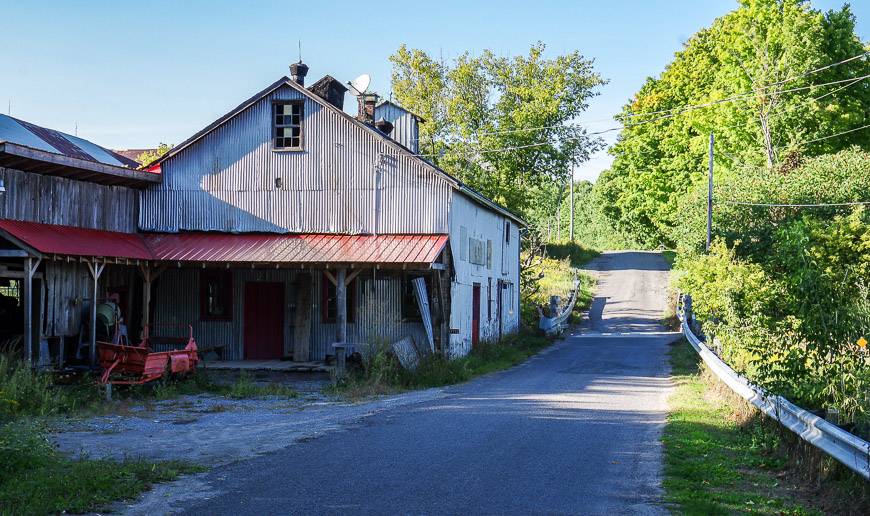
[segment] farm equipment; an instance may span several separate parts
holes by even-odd
[[[143,334],[143,338],[138,346],[123,345],[106,342],[97,342],[98,361],[103,370],[100,382],[105,385],[120,385],[143,384],[173,374],[183,375],[194,371],[199,361],[197,346],[192,333],[192,326],[187,325],[187,337],[172,339],[186,346],[182,349],[156,352],[151,350],[150,328],[146,326]]]

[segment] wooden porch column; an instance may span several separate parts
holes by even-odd
[[[151,269],[149,263],[140,265],[140,269],[143,279],[143,283],[142,302],[143,300],[141,325],[142,327],[142,339],[147,339],[150,334],[150,306],[152,286],[153,282],[166,270],[166,266],[159,267],[153,270]]]
[[[24,358],[28,365],[32,365],[32,280],[35,268],[38,267],[39,261],[34,267],[33,258],[29,256],[24,259],[24,272],[22,280],[23,284],[23,299],[22,303],[23,319],[23,336]]]
[[[345,267],[337,270],[336,281],[336,313],[337,331],[336,338],[337,342],[343,344],[347,342],[347,287],[346,283],[347,275]]]
[[[96,338],[97,334],[96,323],[97,306],[98,284],[99,279],[105,267],[105,263],[100,264],[95,262],[86,262],[93,280],[92,299],[90,319],[91,320],[90,351],[90,363],[91,367],[96,367]]]
[[[143,277],[143,284],[142,301],[143,301],[141,322],[142,330],[142,340],[147,339],[149,333],[150,311],[151,289],[151,284],[152,280],[150,267],[147,263],[139,267]]]

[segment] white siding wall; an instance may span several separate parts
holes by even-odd
[[[502,330],[504,334],[516,332],[519,328],[519,227],[510,220],[510,241],[505,240],[505,225],[509,219],[482,206],[461,193],[453,192],[450,209],[450,244],[456,273],[451,292],[451,313],[450,328],[459,330],[459,334],[451,334],[451,355],[460,356],[470,352],[472,340],[472,317],[473,285],[477,283],[481,285],[480,306],[480,341],[498,339],[498,324],[497,287],[499,278],[508,285],[502,292]],[[476,259],[474,248],[478,245],[474,242],[482,242],[483,260]],[[488,296],[488,287],[491,283],[491,296]],[[487,310],[487,303],[491,303],[491,310]],[[491,257],[486,250],[491,246]],[[478,265],[472,261],[484,261]]]

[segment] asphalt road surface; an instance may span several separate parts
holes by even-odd
[[[661,500],[661,433],[666,417],[666,400],[670,387],[666,351],[675,335],[664,333],[657,322],[664,310],[668,265],[658,253],[612,252],[597,259],[590,265],[601,277],[588,326],[520,366],[447,390],[438,398],[379,412],[350,426],[343,426],[317,437],[256,458],[212,469],[190,487],[203,495],[171,507],[193,514],[659,514],[668,512]]]

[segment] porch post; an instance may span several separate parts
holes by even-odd
[[[143,264],[140,268],[143,278],[143,288],[142,299],[143,301],[141,327],[142,325],[142,338],[147,339],[148,335],[150,316],[151,280],[152,282],[151,271],[148,264]]]
[[[29,256],[24,259],[23,292],[23,297],[22,308],[24,321],[23,336],[24,357],[28,366],[32,364],[32,293],[33,259]]]
[[[346,343],[347,339],[347,300],[346,277],[346,268],[337,269],[336,284],[337,333],[336,337],[338,343]]]
[[[93,280],[92,299],[90,319],[91,319],[90,363],[91,367],[96,367],[96,336],[97,335],[96,322],[98,285],[99,278],[105,266],[105,263],[101,264],[94,262],[86,262]]]
[[[337,325],[336,336],[336,369],[339,374],[344,374],[346,364],[347,346],[346,348],[347,336],[347,313],[346,268],[338,268],[336,276],[336,321]]]

